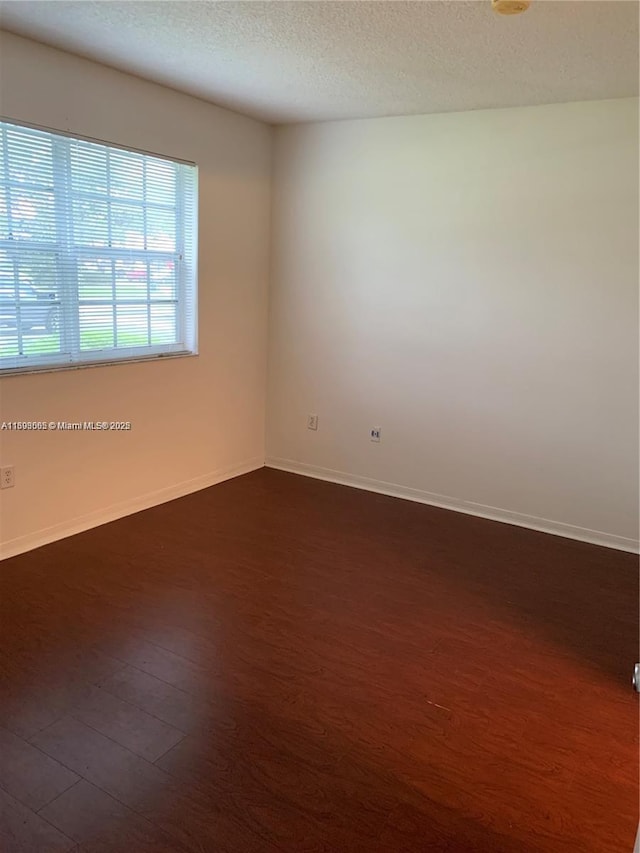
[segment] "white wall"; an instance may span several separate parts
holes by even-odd
[[[167,89],[3,32],[0,44],[0,115],[199,163],[200,357],[4,378],[0,382],[0,420],[131,420],[132,433],[0,433],[0,465],[15,465],[16,487],[0,493],[0,541],[6,555],[217,481],[227,473],[262,466],[264,459],[264,405],[270,201],[271,129],[265,125]]]
[[[634,548],[638,535],[638,104],[631,99],[442,115],[338,122],[280,128],[276,133],[267,449],[269,464],[388,491],[625,548]],[[373,445],[367,437],[370,426],[382,426],[382,443]],[[306,430],[306,413],[319,414],[319,432]]]
[[[277,131],[271,311],[268,449],[270,463],[627,547],[637,540],[638,403],[637,334],[638,236],[637,101],[618,101],[287,127]],[[0,379],[0,421],[124,419],[134,423],[132,433],[0,433],[0,465],[15,465],[17,486],[0,493],[0,549],[7,555],[263,464],[271,130],[262,124],[150,83],[2,32],[0,36],[0,115],[198,162],[200,169],[200,357],[14,377]],[[368,429],[375,424],[384,430],[379,446],[368,441]],[[317,434],[305,429],[309,411],[321,416]]]

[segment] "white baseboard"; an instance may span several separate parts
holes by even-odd
[[[356,475],[286,459],[268,457],[265,463],[261,457],[255,457],[239,464],[218,470],[72,519],[5,542],[0,544],[0,561],[120,518],[189,494],[266,466],[272,468],[455,511],[564,537],[638,554],[640,548],[637,540],[475,503]]]
[[[110,506],[10,540],[0,544],[0,560],[2,560],[115,520],[203,489],[232,478],[264,467],[263,457],[255,457],[239,464],[225,468],[152,492]]]
[[[310,465],[296,461],[274,457],[267,457],[266,466],[271,468],[413,501],[475,516],[589,543],[634,553],[639,553],[640,543],[636,540],[616,535],[564,523],[441,495],[348,473]]]

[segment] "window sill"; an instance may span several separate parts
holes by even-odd
[[[194,358],[199,356],[197,352],[185,351],[159,355],[139,356],[109,360],[99,360],[66,364],[58,364],[34,366],[20,368],[0,369],[0,380],[11,377],[45,373],[79,370],[91,368],[109,367],[146,362],[159,362],[176,359]]]

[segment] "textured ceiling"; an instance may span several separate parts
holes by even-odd
[[[83,1],[34,2],[27,0],[0,2],[0,27],[127,71],[273,123],[451,111],[630,96],[638,93],[638,3],[633,0],[533,0],[529,12],[510,18],[493,13],[490,0],[413,2],[317,1],[226,2]]]

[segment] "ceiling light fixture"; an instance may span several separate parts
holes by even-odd
[[[492,7],[495,12],[505,15],[512,15],[521,13],[527,10],[530,5],[530,0],[492,0]]]

